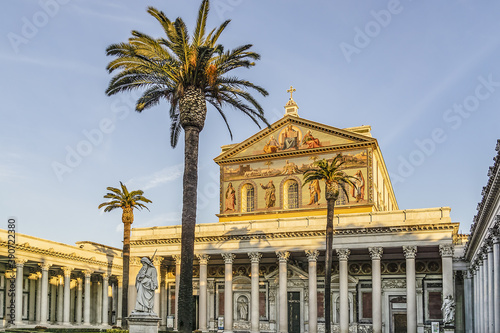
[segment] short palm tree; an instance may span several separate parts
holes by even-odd
[[[325,258],[325,332],[331,333],[331,277],[333,249],[333,222],[335,202],[339,196],[339,189],[345,193],[347,200],[349,198],[346,185],[356,187],[353,181],[355,177],[347,175],[343,170],[344,162],[340,153],[329,163],[326,159],[318,160],[313,162],[313,167],[304,172],[304,179],[303,186],[315,180],[325,181],[325,197],[327,201],[326,245]]]
[[[208,101],[221,115],[232,137],[223,106],[229,106],[247,115],[259,126],[259,120],[268,125],[262,108],[249,91],[256,92],[264,96],[268,95],[267,91],[261,87],[250,82],[227,74],[236,69],[252,67],[260,57],[257,53],[250,51],[252,45],[248,44],[226,51],[223,46],[216,42],[230,21],[226,21],[206,34],[206,24],[209,8],[209,0],[203,0],[200,7],[194,33],[191,37],[183,20],[179,18],[171,22],[164,13],[152,7],[148,7],[148,12],[160,23],[166,36],[162,38],[154,38],[134,30],[127,43],[112,44],[107,49],[107,55],[117,57],[106,66],[109,72],[119,71],[111,80],[106,91],[108,95],[139,89],[144,91],[136,104],[136,111],[140,112],[157,105],[164,98],[170,105],[170,133],[171,145],[175,148],[182,128],[185,135],[185,154],[183,188],[182,228],[181,241],[181,268],[178,307],[178,331],[191,333],[193,304],[192,289],[192,271],[194,256],[194,245],[197,199],[199,133],[204,128]]]
[[[122,326],[126,326],[126,321],[125,319],[128,315],[128,297],[129,275],[130,249],[130,237],[131,225],[134,220],[133,208],[140,210],[144,208],[149,210],[147,206],[142,203],[152,203],[152,201],[144,197],[142,190],[128,191],[127,187],[120,182],[121,189],[111,187],[107,187],[108,193],[103,197],[109,200],[100,204],[97,208],[105,207],[104,212],[109,212],[120,207],[122,210],[122,221],[124,224],[123,251],[123,276],[122,299]]]

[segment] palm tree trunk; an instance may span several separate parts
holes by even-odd
[[[178,330],[182,333],[192,333],[193,320],[193,289],[192,285],[194,252],[194,247],[196,216],[197,199],[198,163],[199,127],[189,126],[184,127],[185,137],[185,158],[184,167],[183,190],[182,226],[181,243],[181,268],[179,290],[178,309]]]
[[[122,328],[128,327],[128,324],[125,317],[128,317],[128,297],[129,275],[130,251],[130,239],[131,223],[127,222],[124,222],[123,252],[123,275],[122,298]]]
[[[331,278],[333,250],[333,223],[334,211],[335,199],[331,198],[327,200],[327,212],[326,235],[326,241],[325,264],[325,329],[325,333],[331,333]]]

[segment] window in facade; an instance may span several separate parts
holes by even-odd
[[[244,212],[250,212],[254,211],[254,197],[255,199],[254,191],[254,187],[250,184],[245,184],[242,189],[241,196],[241,211]]]
[[[298,208],[298,186],[297,182],[293,181],[290,181],[287,183],[288,187],[288,194],[287,192],[288,200],[288,208],[291,209]]]

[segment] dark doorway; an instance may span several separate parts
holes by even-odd
[[[195,295],[193,297],[193,322],[192,331],[194,331],[198,329],[199,325],[199,296]],[[181,309],[178,310],[181,311]]]
[[[407,317],[406,313],[402,313],[398,314],[394,313],[396,314],[393,314],[394,332],[395,333],[406,333],[407,331]]]
[[[288,333],[300,333],[300,292],[288,292]]]

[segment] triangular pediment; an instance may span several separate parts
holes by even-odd
[[[217,162],[247,159],[255,159],[313,153],[326,151],[341,147],[346,148],[367,144],[376,141],[373,138],[351,131],[328,126],[301,118],[292,116],[286,116],[244,141],[238,144],[229,146],[214,160]]]

